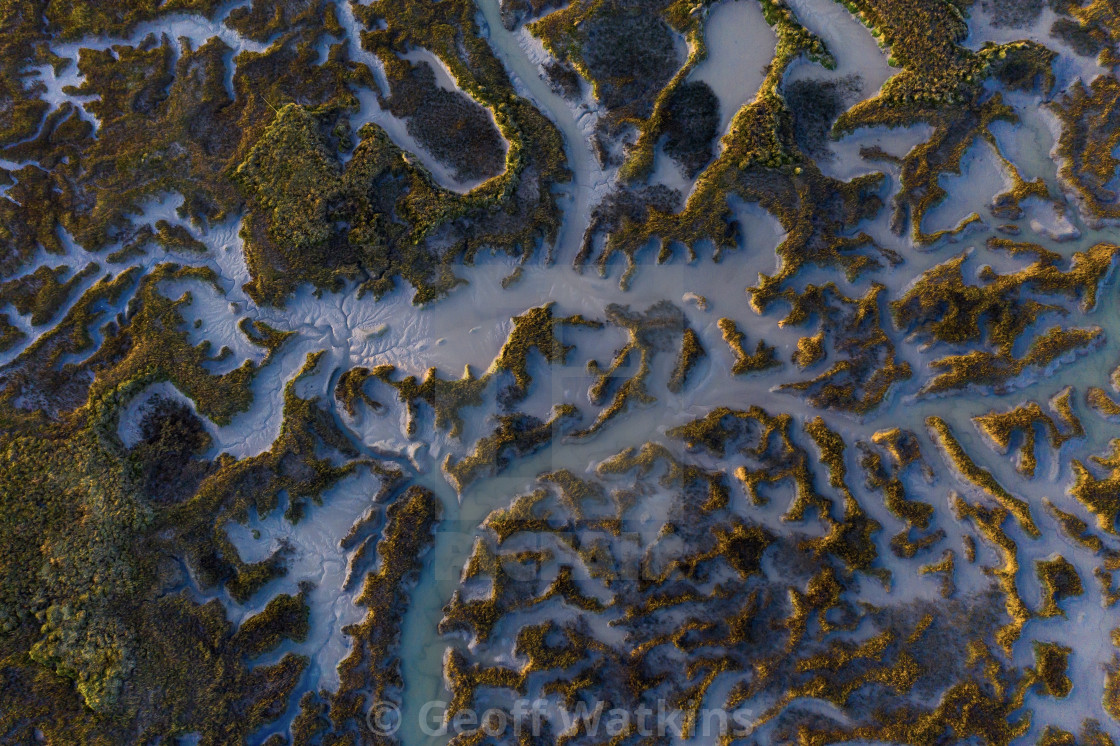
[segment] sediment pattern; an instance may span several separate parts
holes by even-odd
[[[1120,736],[1120,317],[1113,276],[1120,245],[1120,10],[1107,0],[350,0],[115,2],[11,0],[0,9],[0,744],[102,744],[785,744],[1115,744]]]

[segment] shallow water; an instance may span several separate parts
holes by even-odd
[[[834,70],[828,71],[828,77],[837,79],[858,76],[860,85],[860,100],[870,98],[878,93],[883,83],[899,70],[888,65],[888,53],[881,48],[868,29],[854,17],[848,13],[840,3],[829,0],[791,0],[789,4],[802,24],[810,31],[822,39],[834,58],[836,65]],[[802,60],[787,76],[787,80],[796,79],[802,70],[813,64]]]
[[[976,140],[965,152],[961,159],[959,175],[955,174],[944,176],[940,179],[940,185],[947,193],[947,198],[926,214],[920,229],[930,234],[944,230],[951,231],[970,215],[976,213],[989,218],[988,209],[996,195],[1009,190],[1013,184],[989,145],[981,140]]]
[[[759,5],[741,0],[724,0],[711,8],[704,23],[708,55],[690,72],[689,80],[703,81],[711,87],[720,101],[720,135],[724,134],[736,112],[745,104],[754,99],[765,76],[764,68],[772,59],[776,38],[772,28],[766,23]]]

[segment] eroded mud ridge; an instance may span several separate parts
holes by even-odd
[[[714,744],[949,743],[1101,746],[1120,742],[1120,311],[1114,277],[1120,238],[1120,10],[1109,0],[178,0],[169,3],[11,0],[0,16],[0,744]]]

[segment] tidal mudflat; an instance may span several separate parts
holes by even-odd
[[[0,744],[373,744],[1116,744],[1120,729],[1120,311],[1114,274],[1120,243],[1120,14],[1107,0],[346,0],[121,2],[18,0],[0,10]]]

